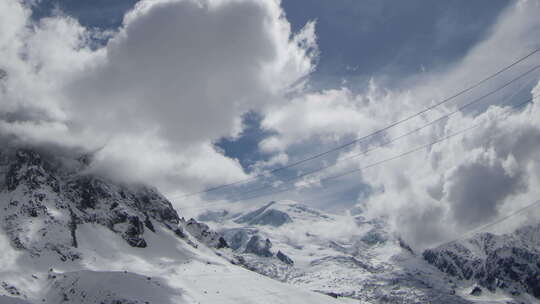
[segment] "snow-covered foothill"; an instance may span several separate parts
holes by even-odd
[[[227,254],[218,253],[219,237],[214,245],[212,237],[217,235],[196,221],[185,221],[172,207],[171,203],[154,189],[143,185],[122,184],[88,172],[88,158],[65,159],[32,149],[20,149],[12,151],[1,151],[0,177],[0,247],[2,251],[0,262],[0,303],[18,304],[57,303],[141,304],[222,303],[338,303],[346,301],[279,282],[233,264]],[[219,250],[230,250],[225,247]]]

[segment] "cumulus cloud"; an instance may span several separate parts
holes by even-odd
[[[538,149],[540,142],[530,143],[529,139],[536,138],[540,133],[540,128],[534,118],[538,117],[538,98],[535,102],[524,109],[514,110],[508,107],[493,106],[477,117],[462,116],[448,121],[444,129],[446,135],[470,125],[480,122],[480,126],[446,143],[427,149],[412,157],[387,164],[381,168],[364,172],[364,178],[379,189],[383,189],[372,195],[366,202],[369,211],[379,215],[386,214],[391,217],[395,228],[411,242],[420,247],[436,244],[452,238],[496,219],[536,200],[537,194],[537,177],[538,157],[520,153],[521,145],[514,140],[513,135],[524,131],[533,137],[527,137],[523,143]],[[518,217],[508,227],[519,225],[525,219]],[[399,180],[405,176],[409,183],[404,188]],[[534,212],[528,215],[534,217]]]
[[[376,101],[380,96],[374,83],[372,82],[368,93],[364,95],[355,95],[347,88],[308,93],[297,97],[284,107],[278,105],[269,109],[262,123],[263,128],[275,130],[279,133],[260,142],[260,148],[266,152],[282,151],[293,144],[309,140],[314,135],[326,142],[333,142],[348,134],[356,134],[360,132],[369,133],[381,125],[380,120],[384,118],[392,119],[394,117],[375,117],[373,111],[379,109]],[[378,115],[384,116],[384,112]]]
[[[230,182],[247,177],[238,161],[227,157],[213,147],[213,142],[223,136],[235,136],[241,132],[241,114],[251,110],[263,113],[262,127],[276,132],[260,144],[261,150],[270,154],[270,160],[256,164],[256,172],[297,159],[307,152],[311,155],[348,139],[362,136],[421,110],[471,84],[538,46],[540,42],[540,23],[537,1],[520,1],[505,12],[487,36],[461,60],[444,68],[411,76],[391,88],[384,88],[374,79],[365,92],[357,93],[347,88],[308,92],[301,90],[314,66],[317,53],[315,23],[308,23],[301,32],[293,34],[278,1],[248,0],[143,0],[125,16],[122,26],[115,33],[100,33],[81,26],[77,21],[60,13],[37,22],[32,20],[30,9],[17,0],[2,0],[0,4],[0,71],[0,138],[27,144],[48,144],[97,151],[93,170],[117,177],[148,181],[171,193],[193,192],[207,186]],[[420,132],[364,156],[351,158],[368,148],[405,133],[454,109],[538,63],[537,55],[500,77],[438,109],[427,113],[324,161],[322,165],[341,160],[340,164],[325,173],[361,167],[448,135],[476,123],[482,124],[468,133],[410,156],[362,171],[360,177],[352,177],[338,186],[371,189],[356,201],[368,215],[388,217],[390,225],[408,241],[419,247],[435,244],[453,237],[527,204],[540,194],[540,157],[537,152],[540,144],[540,114],[538,100],[521,110],[515,110],[499,105],[516,95],[509,93],[522,88],[517,85],[490,99],[491,107],[484,106],[459,113]],[[96,45],[95,37],[111,36],[105,46]],[[324,189],[325,185],[316,181],[321,175],[310,179],[317,188]],[[298,187],[309,188],[306,183],[298,182]],[[539,84],[532,93],[540,94]]]
[[[283,95],[299,84],[312,71],[316,48],[313,23],[309,23],[301,33],[293,35],[278,1],[259,1],[177,0],[141,1],[125,17],[122,25],[103,47],[98,47],[93,39],[104,34],[83,27],[76,20],[60,14],[35,22],[30,18],[31,10],[18,0],[7,0],[0,3],[0,68],[8,75],[2,79],[0,122],[0,131],[24,143],[39,144],[50,142],[67,146],[81,146],[91,150],[99,149],[93,169],[118,177],[149,180],[168,191],[192,191],[208,185],[231,181],[246,176],[237,160],[227,158],[213,147],[212,141],[238,133],[239,120],[242,114],[283,100]]]
[[[116,119],[122,118],[127,129],[139,126],[159,125],[157,132],[169,139],[187,144],[227,135],[232,132],[237,114],[259,106],[265,102],[274,101],[277,93],[309,72],[311,65],[300,48],[291,50],[288,25],[281,17],[281,10],[274,2],[252,1],[237,2],[163,1],[150,1],[141,3],[125,17],[123,30],[108,43],[106,57],[87,73],[72,87],[71,99],[76,101],[71,111],[84,119],[89,112],[104,119],[103,123],[117,125]],[[110,117],[111,107],[114,113],[122,116]]]
[[[361,171],[360,178],[351,176],[343,180],[352,189],[367,185],[370,190],[369,194],[361,193],[357,202],[369,216],[385,216],[395,231],[416,247],[421,248],[449,240],[536,200],[538,195],[538,150],[540,130],[538,106],[538,99],[523,109],[513,109],[503,104],[511,101],[515,103],[531,97],[530,89],[538,80],[538,72],[488,99],[484,103],[460,112],[421,131],[360,157],[351,157],[415,129],[490,91],[512,78],[538,64],[540,58],[537,54],[495,79],[439,108],[428,112],[341,153],[328,157],[325,161],[340,163],[317,178],[352,168],[363,167],[460,131],[469,126],[481,124],[468,132],[409,156]],[[349,139],[363,136],[419,111],[463,89],[540,46],[540,21],[537,17],[539,10],[538,1],[520,1],[506,10],[485,38],[472,48],[463,59],[444,68],[411,76],[392,88],[383,88],[374,80],[366,92],[354,94],[347,88],[310,93],[296,97],[290,104],[269,108],[262,126],[277,131],[276,135],[261,143],[261,149],[268,152],[294,151],[297,146],[311,145],[303,150],[312,155]],[[524,217],[517,217],[502,226],[514,227],[524,221]],[[531,94],[538,94],[540,90],[538,84]],[[535,214],[530,212],[529,217],[534,218]]]
[[[468,160],[460,164],[450,172],[446,182],[445,181],[447,199],[450,204],[450,209],[452,216],[458,223],[470,226],[475,224],[480,220],[490,220],[498,214],[498,209],[499,205],[512,195],[526,191],[526,181],[523,170],[515,168],[511,165],[505,165],[501,159],[497,159],[488,151],[483,151],[478,155],[474,155]],[[506,159],[510,162],[515,161],[513,158]]]

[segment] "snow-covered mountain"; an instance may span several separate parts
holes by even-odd
[[[482,233],[470,238],[449,243],[433,249],[427,250],[423,253],[424,258],[430,263],[452,276],[461,280],[467,280],[476,282],[482,287],[492,291],[502,289],[516,296],[528,294],[540,299],[540,224],[533,226],[527,226],[506,235],[496,235],[489,233]]]
[[[247,268],[284,282],[310,290],[314,290],[338,297],[347,297],[370,303],[422,303],[437,299],[441,302],[452,303],[468,303],[465,300],[453,294],[453,290],[446,282],[447,276],[418,257],[402,242],[385,231],[383,221],[367,221],[360,216],[351,216],[328,214],[301,204],[289,201],[269,202],[261,208],[239,214],[224,211],[203,213],[198,219],[204,220],[221,233],[235,254],[236,259]]]
[[[247,268],[278,280],[310,290],[314,290],[338,297],[347,297],[371,303],[510,303],[535,303],[533,296],[513,294],[507,290],[495,289],[485,290],[480,295],[476,281],[455,275],[444,268],[445,258],[458,256],[462,249],[448,248],[438,259],[439,265],[431,258],[439,248],[422,254],[413,252],[411,248],[398,237],[387,232],[384,220],[367,220],[360,215],[354,216],[329,214],[295,202],[280,200],[246,212],[212,211],[201,214],[198,219],[206,222],[223,236],[233,251],[236,260]],[[538,257],[525,249],[538,240],[538,234],[527,229],[518,242],[505,251],[508,260],[514,255],[513,251],[526,250],[530,255],[525,255],[529,262]],[[526,275],[515,279],[534,280],[532,276],[540,277],[538,269],[531,266]],[[470,262],[467,266],[474,267],[474,262]],[[486,285],[478,281],[481,287]]]
[[[0,262],[0,303],[73,303],[126,304],[151,303],[155,304],[192,303],[332,303],[343,302],[328,296],[281,283],[232,264],[223,238],[196,221],[186,221],[178,215],[169,201],[154,189],[141,185],[125,185],[88,173],[89,156],[74,159],[56,156],[30,149],[0,150],[0,247],[2,251]]]
[[[124,184],[90,173],[88,155],[73,159],[30,149],[0,150],[0,247],[2,251],[0,262],[0,304],[67,303],[131,304],[144,303],[340,303],[537,303],[540,253],[539,226],[523,228],[510,235],[479,234],[470,239],[444,245],[421,254],[413,252],[400,238],[388,232],[384,220],[367,220],[361,216],[329,214],[292,201],[272,202],[252,210],[235,213],[222,210],[208,211],[196,219],[185,220],[157,190],[143,185]]]

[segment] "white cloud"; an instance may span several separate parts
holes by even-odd
[[[101,118],[103,126],[111,124],[117,127],[116,119],[122,119],[124,128],[129,129],[156,126],[160,135],[183,145],[234,134],[236,118],[246,110],[258,109],[270,101],[274,102],[287,87],[311,71],[311,61],[304,48],[299,47],[295,36],[291,42],[289,25],[281,15],[281,9],[275,1],[187,1],[143,1],[125,17],[123,30],[108,43],[106,56],[72,86],[73,114],[83,121],[90,112]]]
[[[320,140],[331,142],[342,139],[345,135],[367,133],[381,127],[383,123],[395,118],[385,114],[393,114],[389,110],[378,114],[378,118],[373,111],[380,110],[380,99],[384,98],[389,99],[395,98],[391,95],[382,95],[372,81],[369,91],[366,95],[355,95],[345,88],[305,94],[295,98],[285,106],[279,105],[269,109],[262,123],[263,128],[275,130],[279,134],[268,138],[261,142],[260,147],[264,152],[282,151],[293,144],[309,140],[315,134]]]
[[[297,35],[292,35],[289,23],[284,17],[278,1],[222,0],[177,0],[141,1],[125,16],[122,27],[112,37],[106,46],[95,49],[91,37],[97,33],[80,25],[76,20],[59,14],[36,23],[30,19],[30,10],[17,0],[7,0],[0,3],[0,57],[10,59],[0,62],[0,68],[8,72],[7,80],[2,80],[0,127],[3,133],[12,135],[27,143],[53,143],[99,150],[95,169],[112,175],[141,179],[159,185],[163,190],[176,192],[193,191],[209,185],[232,181],[246,176],[238,162],[224,156],[213,148],[212,142],[220,137],[238,134],[239,116],[249,110],[259,110],[270,103],[279,102],[285,92],[311,72],[316,49],[313,22]]]
[[[352,176],[340,184],[349,183],[349,188],[360,188],[362,183],[368,184],[373,192],[366,199],[361,192],[360,204],[371,216],[386,216],[396,231],[415,246],[422,247],[448,240],[477,226],[491,221],[538,199],[540,160],[537,153],[540,143],[540,123],[537,100],[523,111],[509,112],[507,108],[496,106],[469,109],[418,133],[379,149],[364,157],[348,158],[380,143],[408,132],[451,111],[457,107],[480,96],[539,63],[540,56],[536,54],[503,75],[439,108],[389,130],[385,134],[339,154],[337,159],[348,159],[324,174],[331,175],[336,172],[366,166],[452,134],[476,123],[483,122],[480,126],[443,144],[433,146],[412,155],[364,170],[360,178]],[[261,143],[261,150],[269,152],[296,151],[296,146],[311,145],[303,149],[308,157],[349,139],[363,136],[419,111],[463,89],[540,46],[540,21],[537,17],[540,9],[535,0],[512,6],[504,13],[485,39],[472,48],[462,60],[445,69],[412,75],[394,89],[379,88],[374,81],[365,93],[353,94],[346,88],[306,94],[293,99],[291,103],[269,109],[262,125],[279,133]],[[500,104],[510,100],[519,102],[526,92],[510,93],[524,88],[525,84],[516,84],[508,88],[505,92],[489,98],[485,104]],[[501,226],[514,227],[523,221],[523,216]],[[539,80],[537,72],[526,80],[526,85]],[[540,84],[535,90],[539,94]],[[535,213],[528,213],[532,219]]]
[[[366,93],[356,94],[346,88],[295,94],[289,99],[283,94],[301,86],[314,67],[313,60],[316,53],[315,23],[309,23],[298,35],[293,35],[277,1],[249,0],[144,0],[125,16],[123,25],[105,47],[94,49],[91,40],[93,33],[74,20],[61,14],[35,23],[30,20],[30,10],[16,0],[2,0],[0,4],[0,68],[8,73],[0,81],[0,134],[14,136],[24,143],[54,143],[71,147],[100,148],[93,170],[153,183],[170,193],[198,190],[206,186],[230,182],[246,176],[238,162],[213,149],[212,142],[222,136],[233,136],[239,133],[239,116],[250,109],[264,113],[263,127],[278,132],[260,144],[262,151],[278,153],[271,161],[258,167],[294,161],[297,156],[286,153],[306,143],[312,144],[302,149],[310,154],[349,138],[362,136],[418,111],[503,66],[540,43],[540,24],[537,2],[521,2],[503,14],[489,36],[469,52],[463,60],[447,69],[421,73],[403,81],[399,88],[385,89],[372,82]],[[461,113],[426,130],[361,158],[350,159],[334,170],[363,166],[452,133],[476,122],[485,121],[484,125],[467,134],[409,157],[366,170],[350,186],[368,183],[374,193],[362,202],[369,214],[387,216],[396,230],[417,246],[433,244],[527,204],[539,194],[540,158],[536,152],[540,141],[538,101],[521,112],[510,113],[499,107],[483,108],[481,114]],[[500,79],[477,93],[464,96],[447,107],[423,115],[362,146],[366,147],[407,132],[500,83]],[[356,147],[336,157],[342,159],[361,151]],[[533,61],[529,61],[515,69],[523,72]],[[490,100],[496,104],[503,98]]]

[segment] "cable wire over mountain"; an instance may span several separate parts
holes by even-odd
[[[328,150],[319,153],[306,158],[301,159],[291,163],[245,179],[238,180],[234,182],[220,185],[195,192],[177,196],[173,198],[183,198],[205,193],[211,192],[228,187],[254,181],[271,174],[290,168],[295,167],[299,165],[322,157],[351,146],[379,134],[381,134],[388,130],[406,122],[453,100],[458,97],[479,87],[483,84],[493,79],[534,55],[540,51],[539,47],[526,55],[516,60],[492,74],[448,97],[420,111],[401,119],[391,123],[384,127],[366,135],[347,142]]]

